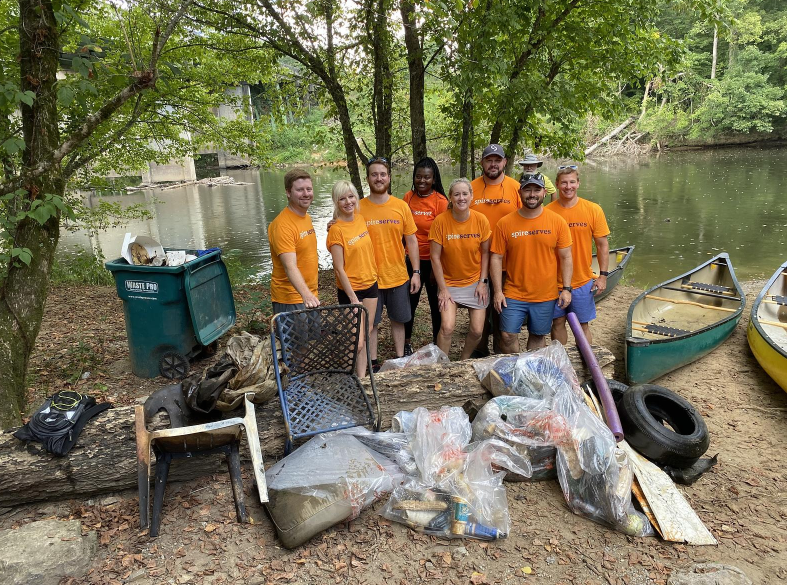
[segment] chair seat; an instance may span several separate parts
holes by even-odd
[[[360,381],[355,375],[336,371],[322,371],[294,377],[284,392],[289,412],[290,430],[295,438],[332,430],[374,424],[374,417],[372,407]]]

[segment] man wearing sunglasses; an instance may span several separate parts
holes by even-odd
[[[390,180],[390,163],[385,157],[372,157],[367,164],[367,181],[371,194],[360,201],[359,209],[366,222],[374,249],[378,275],[378,304],[369,341],[369,347],[375,372],[379,367],[377,359],[378,329],[384,305],[388,314],[396,356],[401,358],[404,354],[405,334],[405,323],[411,319],[410,294],[420,290],[420,257],[416,233],[417,229],[410,208],[404,201],[389,194]],[[412,279],[408,275],[402,243],[404,239],[413,270]]]
[[[522,205],[519,195],[519,183],[513,178],[505,174],[507,159],[503,148],[498,144],[490,144],[483,150],[481,162],[482,175],[471,182],[473,198],[471,204],[471,209],[482,213],[488,220],[493,233],[498,221],[505,216],[519,209]],[[487,315],[483,334],[478,346],[471,356],[475,358],[488,355],[488,342],[490,331],[493,335],[493,349],[497,354],[501,351],[498,313],[494,311],[491,302],[487,308]],[[495,288],[490,288],[490,298],[494,298]],[[503,279],[505,279],[505,266],[503,266]]]
[[[562,309],[571,303],[572,258],[571,253],[572,240],[570,230],[565,220],[542,205],[545,194],[544,176],[538,173],[522,175],[519,192],[523,207],[499,220],[492,235],[490,270],[495,291],[494,307],[500,313],[501,349],[504,353],[519,353],[518,337],[523,325],[527,325],[528,331],[527,350],[536,349],[545,346],[545,336],[550,332],[556,302]],[[504,285],[502,278],[503,256],[507,262],[508,274]]]
[[[596,317],[594,296],[606,290],[609,260],[609,248],[608,237],[610,231],[602,208],[597,204],[578,197],[577,193],[580,182],[577,165],[565,165],[559,167],[556,179],[559,195],[557,200],[547,205],[546,209],[552,211],[565,219],[569,226],[573,240],[572,255],[574,270],[571,284],[573,288],[571,303],[566,307],[555,307],[551,335],[552,339],[560,341],[563,345],[567,345],[566,313],[571,310],[576,314],[588,342],[593,341],[588,323]],[[600,274],[595,279],[591,269],[593,242],[596,247]]]

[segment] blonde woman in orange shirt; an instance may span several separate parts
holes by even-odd
[[[473,193],[470,181],[464,177],[453,181],[449,189],[450,209],[437,217],[432,224],[429,235],[432,268],[438,287],[438,298],[441,317],[441,325],[436,344],[448,355],[455,326],[457,307],[466,307],[469,311],[470,325],[460,359],[468,359],[477,346],[482,336],[489,299],[489,288],[488,277],[491,237],[490,221],[482,214],[470,209]]]
[[[357,212],[359,199],[356,189],[349,181],[341,180],[335,183],[332,192],[335,221],[329,229],[326,245],[332,256],[336,279],[338,304],[363,304],[372,318],[377,311],[378,293],[378,276],[374,250],[364,217]],[[369,332],[369,322],[367,321],[360,339],[356,364],[356,371],[359,378],[366,375],[365,343]]]

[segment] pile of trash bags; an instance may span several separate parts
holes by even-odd
[[[644,514],[634,509],[631,500],[632,473],[625,453],[619,449],[611,432],[586,404],[574,370],[562,345],[554,343],[546,348],[514,358],[502,358],[491,365],[504,379],[510,375],[512,396],[499,396],[489,401],[479,412],[473,424],[473,440],[480,440],[486,437],[496,437],[513,446],[518,453],[530,461],[534,471],[530,479],[549,479],[554,469],[567,503],[573,512],[632,536],[648,536],[654,534],[652,526]],[[488,371],[477,372],[485,376]]]
[[[314,438],[269,469],[266,474],[271,501],[267,506],[285,546],[296,546],[328,526],[324,510],[340,510],[329,519],[333,523],[354,518],[365,507],[391,494],[379,514],[422,533],[448,538],[498,539],[510,534],[510,521],[504,480],[533,481],[557,478],[569,507],[575,513],[635,537],[654,534],[650,521],[631,505],[632,474],[624,452],[618,449],[612,433],[585,403],[576,375],[562,345],[558,344],[499,363],[510,373],[513,396],[500,396],[489,401],[471,422],[462,408],[447,406],[433,412],[424,408],[396,413],[389,432],[375,433],[361,427],[324,434]],[[288,522],[292,532],[292,509],[299,509],[303,527],[294,539],[279,524]]]

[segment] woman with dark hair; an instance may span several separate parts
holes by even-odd
[[[415,163],[412,188],[403,198],[410,208],[417,229],[416,236],[419,246],[421,287],[417,292],[410,295],[411,311],[412,318],[405,325],[405,346],[404,355],[411,355],[413,351],[411,343],[414,316],[420,299],[421,289],[425,287],[430,308],[432,327],[432,341],[435,342],[441,326],[437,284],[432,273],[430,254],[429,232],[434,219],[448,209],[448,201],[442,183],[439,169],[435,161],[427,156]],[[413,272],[409,257],[406,261],[408,272],[412,276]]]

